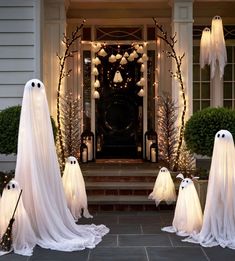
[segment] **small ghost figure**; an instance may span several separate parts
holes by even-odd
[[[12,250],[16,253],[21,255],[30,256],[32,255],[33,249],[36,244],[36,238],[33,230],[28,216],[23,204],[22,198],[21,197],[14,217],[15,219],[12,229]],[[0,205],[0,211],[1,215],[0,222],[0,236],[2,237],[6,230],[8,226],[9,222],[12,217],[15,208],[20,192],[20,188],[18,183],[13,178],[6,186],[3,191],[1,200]],[[0,252],[0,255],[7,253],[5,252]]]
[[[235,250],[235,151],[233,137],[229,131],[225,130],[221,130],[216,133],[214,140],[214,145],[210,170],[208,184],[206,201],[201,232],[195,235],[189,235],[191,236],[184,241],[201,244],[204,247],[211,247],[220,245],[222,247],[227,247]]]
[[[83,216],[87,218],[92,218],[93,216],[89,214],[87,203],[87,198],[84,180],[83,177],[80,167],[76,158],[71,156],[67,158],[67,160],[62,180],[65,193],[68,207],[70,210],[75,220],[78,220],[81,216],[82,210],[83,212]]]
[[[180,236],[187,236],[193,233],[197,233],[200,231],[202,224],[202,212],[200,203],[197,192],[192,179],[197,179],[199,177],[188,178],[184,178],[183,174],[178,174],[176,177],[182,179],[179,189],[179,193],[176,205],[172,226],[162,228],[162,231],[170,232],[171,233],[175,233]]]
[[[119,83],[123,81],[122,75],[121,74],[119,70],[117,70],[114,76],[113,82],[115,83]]]
[[[149,199],[154,199],[157,207],[161,201],[166,201],[167,204],[171,204],[176,201],[176,196],[175,187],[172,179],[170,173],[166,167],[162,167],[159,172],[154,185],[153,192],[149,195]]]

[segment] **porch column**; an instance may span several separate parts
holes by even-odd
[[[63,49],[63,45],[61,41],[64,33],[66,32],[66,8],[64,0],[45,0],[44,13],[44,25],[43,58],[43,81],[46,87],[49,106],[50,112],[54,119],[56,118],[56,108],[57,88],[59,76],[59,61],[56,55],[58,53],[59,55],[62,54]],[[65,78],[62,82],[62,84],[65,84]]]
[[[184,53],[186,54],[183,59],[181,68],[183,81],[185,89],[187,104],[186,119],[188,119],[192,114],[192,69],[193,39],[193,35],[192,31],[193,27],[193,0],[173,0],[172,3],[172,34],[176,33],[176,38],[177,42],[175,46],[176,51],[179,57]],[[173,78],[172,81],[172,96],[176,103],[179,110],[179,118],[178,122],[180,122],[181,113],[183,105],[181,94],[180,86],[177,80]],[[172,67],[173,73],[177,70],[174,62],[173,61]]]

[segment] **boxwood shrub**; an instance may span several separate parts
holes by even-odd
[[[17,152],[17,144],[18,136],[19,124],[20,120],[21,106],[12,106],[14,107],[9,107],[5,109],[0,112],[0,154],[12,154],[10,153],[16,154]],[[54,138],[56,135],[57,129],[54,121],[52,117],[51,116],[51,120],[53,129]]]
[[[192,115],[192,116],[187,122],[185,128],[184,136],[187,147],[191,152],[201,155],[207,156],[211,156],[213,151],[214,137],[217,131],[224,129],[230,131],[235,138],[235,111],[230,109],[222,108],[206,108],[206,109],[199,111]]]

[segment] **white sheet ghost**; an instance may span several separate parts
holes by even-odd
[[[62,180],[68,206],[75,220],[79,220],[77,219],[81,217],[81,215],[83,211],[83,216],[87,218],[92,218],[93,216],[89,214],[87,203],[87,198],[85,184],[82,173],[80,167],[76,158],[72,156],[71,156],[67,158],[67,159],[63,176]]]
[[[108,233],[109,229],[103,225],[98,226],[94,225],[76,225],[74,219],[67,206],[55,147],[49,111],[46,97],[45,88],[42,82],[37,79],[32,79],[25,84],[20,121],[18,143],[17,163],[16,165],[15,178],[19,183],[23,190],[23,202],[30,219],[32,226],[37,238],[37,244],[44,248],[63,251],[68,251],[81,250],[85,248],[94,248],[101,240],[102,236]]]
[[[154,185],[153,192],[149,195],[149,199],[154,199],[157,207],[161,201],[166,201],[167,204],[171,204],[176,201],[176,196],[175,187],[170,173],[166,167],[162,167],[159,172]]]
[[[176,178],[181,178],[182,180],[180,184],[178,197],[175,210],[172,226],[162,228],[162,231],[170,232],[171,233],[175,233],[180,236],[187,236],[193,233],[197,233],[200,231],[202,224],[202,212],[200,203],[197,192],[194,185],[193,180],[189,178],[184,178],[183,174],[178,174]],[[198,177],[194,177],[195,179]]]
[[[118,83],[123,82],[123,79],[120,71],[118,69],[115,73],[113,81],[114,83]]]
[[[36,237],[33,230],[28,216],[25,210],[22,199],[21,197],[14,217],[15,219],[12,230],[12,249],[15,253],[28,256],[32,256],[33,249],[36,244]],[[19,184],[15,180],[11,180],[6,186],[3,191],[1,200],[0,205],[0,211],[1,215],[0,222],[0,232],[1,238],[5,232],[10,220],[12,217],[20,192]],[[0,255],[7,253],[5,252],[0,252]]]
[[[205,247],[210,247],[219,245],[222,247],[228,247],[235,250],[235,149],[232,134],[226,130],[221,130],[215,135],[213,152],[209,177],[206,201],[202,228],[200,233],[191,236],[184,240],[189,242],[198,243]]]

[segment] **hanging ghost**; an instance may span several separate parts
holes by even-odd
[[[220,75],[220,78],[222,78],[224,73],[224,68],[227,62],[227,53],[225,43],[222,20],[220,16],[216,16],[212,18],[211,35],[211,45],[212,49],[211,54],[211,79],[213,79],[215,75],[216,69],[217,65],[218,66]]]
[[[30,256],[32,255],[33,249],[36,244],[36,237],[31,225],[29,218],[23,204],[22,198],[21,197],[14,217],[15,219],[12,229],[12,250],[16,253],[21,255]],[[21,190],[18,183],[13,178],[5,187],[3,191],[0,206],[0,211],[1,215],[0,222],[0,236],[2,237],[6,230],[8,226],[9,222],[12,217],[19,195]],[[5,253],[6,252],[0,252],[0,256]]]
[[[109,232],[108,228],[103,225],[95,226],[97,225],[79,225],[75,224],[74,219],[67,206],[56,151],[49,111],[44,84],[39,79],[32,79],[26,83],[23,96],[18,139],[18,148],[15,178],[19,183],[23,190],[22,196],[24,205],[31,222],[32,227],[36,235],[36,243],[43,248],[64,251],[72,251],[95,247],[101,240],[102,236]]]
[[[203,31],[202,34],[200,44],[200,67],[203,68],[204,68],[207,63],[209,65],[211,62],[211,51],[212,53],[211,46],[211,34],[210,29],[206,27]]]
[[[75,157],[70,156],[67,159],[63,176],[62,180],[66,198],[67,202],[67,204],[75,220],[78,220],[81,216],[82,213],[84,217],[88,218],[92,218],[88,210],[87,202],[87,198],[85,184],[81,170],[77,160]]]
[[[235,149],[232,134],[226,130],[220,130],[215,135],[213,152],[209,176],[206,201],[203,222],[201,232],[195,235],[189,235],[191,236],[184,241],[198,243],[205,247],[210,247],[219,245],[222,247],[227,247],[235,250],[235,159]]]
[[[154,199],[157,207],[161,201],[165,201],[167,204],[171,204],[176,201],[176,196],[175,187],[170,173],[167,168],[163,167],[164,168],[161,168],[159,172],[154,185],[153,192],[149,195],[149,199]]]
[[[115,73],[113,81],[114,83],[118,83],[123,82],[123,79],[120,71],[118,69]]]
[[[170,232],[171,233],[175,233],[180,236],[187,236],[193,233],[197,233],[200,231],[202,223],[202,212],[200,203],[197,192],[192,179],[188,178],[184,178],[183,174],[177,174],[177,178],[183,179],[180,184],[178,197],[175,210],[172,226],[162,228],[162,231]],[[193,179],[197,179],[199,177],[193,177]]]
[[[109,62],[112,63],[113,63],[117,61],[116,56],[112,54],[109,58]]]

